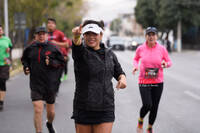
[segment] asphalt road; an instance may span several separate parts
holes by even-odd
[[[159,108],[157,119],[154,125],[154,133],[199,133],[200,113],[200,88],[199,84],[200,78],[200,51],[184,51],[181,53],[172,53],[170,56],[174,65],[164,71],[165,78],[164,89]],[[0,114],[0,133],[34,133],[33,120],[33,107],[30,98],[29,77],[21,73],[9,79],[7,83],[7,93],[5,101],[5,108]],[[134,52],[132,51],[127,51],[123,52],[116,52],[117,55],[127,76],[127,88],[123,90],[115,90],[116,118],[113,129],[113,133],[136,133],[137,120],[139,115],[139,111],[141,104],[141,100],[137,83],[138,73],[135,77],[131,74],[132,70],[132,63]],[[58,133],[75,133],[74,124],[73,120],[70,118],[72,114],[72,103],[73,99],[75,83],[73,69],[73,61],[71,58],[69,65],[68,81],[62,82],[56,105],[56,114],[55,123],[54,123]],[[146,129],[148,119],[146,116],[144,125]],[[48,133],[44,124],[43,128],[44,133]],[[43,119],[45,124],[46,114],[44,111]],[[116,84],[114,80],[114,88]]]

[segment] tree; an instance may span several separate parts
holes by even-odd
[[[73,1],[75,0],[67,0],[60,2],[60,4],[56,8],[55,18],[61,23],[58,23],[58,28],[63,29],[67,35],[67,36],[71,36],[71,29],[75,26],[80,25],[82,18],[87,11],[86,6],[83,1],[84,0],[79,0]]]
[[[41,25],[45,20],[46,19],[45,16],[48,11],[53,8],[48,8],[48,6],[55,3],[57,1],[53,0],[49,1],[41,0],[38,2],[34,0],[12,0],[8,1],[9,9],[9,22],[10,30],[13,31],[15,30],[14,17],[16,13],[25,13],[26,19],[26,26],[30,28],[30,34],[29,39],[31,40],[33,38],[33,34],[35,30],[36,27]],[[17,34],[15,35],[21,35],[23,32],[21,30],[17,30]]]
[[[32,39],[34,31],[36,27],[42,25],[42,24],[47,22],[47,18],[50,17],[56,18],[58,23],[57,24],[58,28],[65,32],[70,33],[71,33],[72,26],[73,27],[78,23],[80,23],[83,16],[83,11],[84,13],[86,12],[84,2],[84,0],[56,0],[39,0],[41,1],[33,0],[8,0],[9,20],[9,26],[10,31],[15,31],[14,18],[15,13],[25,13],[26,17],[26,25],[30,30],[30,39]],[[3,11],[3,0],[0,0],[0,22],[3,22]],[[20,33],[18,34],[21,34],[21,30]]]
[[[200,14],[199,16],[200,8],[200,0],[150,0],[152,1],[146,0],[138,0],[137,3],[135,10],[135,14],[137,22],[141,24],[144,27],[150,26],[154,26],[158,27],[160,31],[167,32],[172,29],[176,31],[177,24],[180,19],[182,22],[183,27],[183,31],[187,31],[189,27],[194,26],[199,26],[200,24]]]
[[[111,31],[112,31],[117,34],[119,34],[119,32],[121,28],[121,19],[119,18],[114,19],[111,23],[111,28],[110,26]]]
[[[136,21],[142,25],[145,28],[149,26],[156,26],[162,34],[166,32],[168,36],[169,30],[173,30],[175,34],[177,31],[177,28],[178,22],[182,22],[182,34],[183,34],[189,31],[189,29],[200,26],[200,14],[199,16],[200,8],[200,0],[150,0],[138,0],[137,3],[135,10]],[[176,39],[176,34],[175,35],[174,33],[175,37]],[[194,28],[197,29],[199,28]]]
[[[3,24],[3,16],[4,18],[3,9],[3,0],[0,0],[0,24]]]
[[[189,28],[195,26],[200,26],[200,14],[199,16],[200,8],[200,0],[178,0],[175,2],[180,15],[180,18],[183,24],[183,32],[187,31],[188,29]]]
[[[178,20],[180,19],[180,15],[181,14],[177,13],[177,6],[175,5],[175,1],[173,0],[160,0],[160,9],[157,13],[157,17],[159,22],[159,27],[161,31],[169,33],[169,31],[173,29],[174,30],[176,30]]]
[[[146,0],[138,0],[137,3],[136,8],[135,6],[135,11],[136,21],[140,24],[141,24],[143,28],[146,28],[150,26],[155,26],[157,27],[158,25],[156,19],[156,14],[153,8],[154,6],[152,5],[154,5],[152,1]]]

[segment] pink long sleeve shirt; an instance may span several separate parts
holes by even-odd
[[[163,60],[166,62],[167,62],[167,67],[169,67],[173,64],[172,63],[170,59],[167,51],[165,47],[157,43],[156,44],[154,47],[151,48],[145,43],[140,46],[137,48],[133,62],[134,67],[137,68],[139,67],[139,61],[141,61],[140,66],[139,83],[140,84],[151,84],[162,83],[163,81],[163,69],[161,64]],[[147,78],[147,71],[145,71],[149,68],[156,68],[158,69],[158,73],[157,73],[156,77],[151,78]]]

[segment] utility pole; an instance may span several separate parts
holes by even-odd
[[[9,37],[9,33],[8,20],[8,0],[4,0],[4,15],[5,27],[4,32],[5,30],[5,34],[8,38]]]
[[[178,21],[177,30],[177,51],[180,52],[182,51],[182,37],[181,24],[181,20]]]

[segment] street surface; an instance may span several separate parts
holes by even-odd
[[[199,133],[200,129],[199,125],[200,121],[200,88],[199,84],[200,78],[200,51],[184,51],[181,53],[172,53],[170,56],[174,65],[170,68],[165,70],[164,74],[165,78],[164,89],[159,108],[157,119],[154,125],[154,133]],[[33,125],[33,107],[30,99],[29,76],[25,76],[23,72],[9,79],[7,83],[7,93],[5,101],[5,108],[0,114],[0,133],[34,133],[35,131]],[[134,76],[131,74],[132,70],[132,62],[134,54],[134,51],[126,51],[124,52],[117,51],[116,53],[127,76],[127,88],[123,90],[115,90],[116,118],[113,129],[113,133],[136,133],[137,120],[139,115],[139,111],[141,106],[141,101],[137,81],[138,73]],[[75,133],[74,124],[73,120],[70,118],[72,114],[72,106],[75,84],[73,69],[73,61],[71,57],[70,59],[68,77],[67,81],[62,82],[56,104],[56,116],[54,124],[58,133]],[[144,126],[146,130],[148,120],[146,116]],[[43,124],[46,120],[46,114],[45,112],[43,118]],[[43,129],[44,133],[48,133],[44,124]],[[115,81],[114,86],[115,88],[116,83]]]

